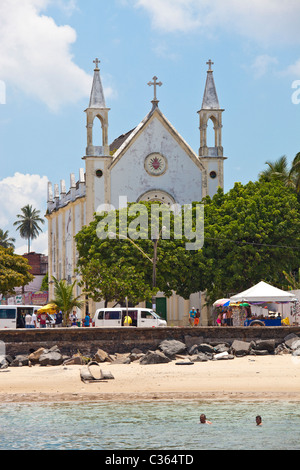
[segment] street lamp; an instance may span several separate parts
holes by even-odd
[[[109,236],[111,237],[116,236],[127,240],[131,242],[153,265],[152,278],[152,283],[153,291],[156,287],[156,280],[157,260],[158,262],[157,254],[157,250],[158,244],[161,234],[166,228],[164,225],[161,230],[157,236],[156,237],[152,239],[153,243],[153,257],[152,259],[130,238],[122,234],[117,234],[113,232],[109,232]],[[152,308],[155,312],[156,308],[156,297],[154,294],[152,297]]]

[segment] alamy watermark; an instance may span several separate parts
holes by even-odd
[[[187,240],[184,247],[189,251],[202,249],[204,242],[204,205],[199,203],[182,205],[176,204],[171,205],[156,203],[151,204],[151,214],[143,203],[135,203],[128,205],[126,196],[120,196],[119,201],[118,218],[116,209],[113,205],[107,204],[100,205],[97,209],[97,214],[104,216],[97,226],[97,236],[101,239],[117,239],[115,238],[136,240],[141,239],[150,239],[154,240],[160,238],[166,240],[173,239],[178,240],[183,239]]]
[[[294,80],[292,84],[292,88],[296,90],[292,93],[292,103],[296,105],[300,104],[300,80]]]

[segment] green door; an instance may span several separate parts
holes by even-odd
[[[167,321],[167,299],[163,297],[157,297],[156,300],[156,311],[161,317],[163,319]],[[152,308],[152,303],[150,302],[146,302],[146,308]]]

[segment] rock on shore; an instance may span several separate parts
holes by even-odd
[[[235,340],[231,343],[213,344],[204,343],[202,339],[187,336],[184,342],[171,339],[162,341],[155,350],[142,351],[138,349],[134,349],[126,354],[109,354],[100,347],[97,350],[91,357],[84,356],[79,352],[71,357],[63,355],[56,345],[49,349],[41,348],[28,354],[19,355],[12,357],[8,355],[4,356],[0,356],[0,369],[5,369],[9,367],[36,366],[44,367],[49,366],[66,365],[77,364],[82,365],[86,364],[90,361],[94,361],[100,363],[106,362],[127,364],[137,361],[145,365],[150,364],[167,363],[173,360],[180,360],[179,364],[198,362],[203,362],[213,360],[228,360],[249,355],[267,355],[290,354],[294,356],[300,356],[300,337],[294,334],[288,334],[281,343],[277,344],[274,339],[252,341],[248,342],[240,340]]]

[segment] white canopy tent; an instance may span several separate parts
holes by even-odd
[[[284,291],[262,281],[247,290],[244,291],[231,297],[230,296],[230,301],[239,302],[285,302],[289,302],[296,301],[296,297],[293,293]]]

